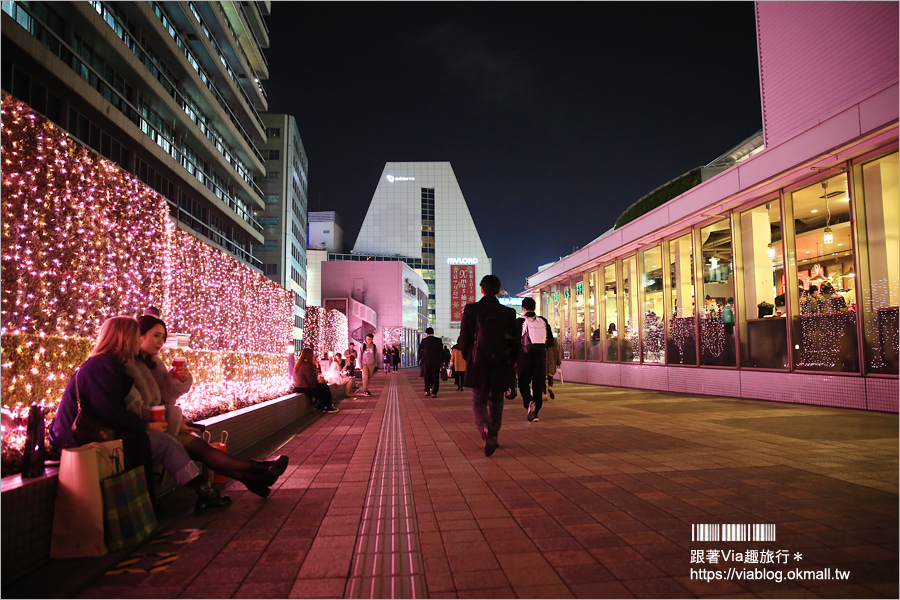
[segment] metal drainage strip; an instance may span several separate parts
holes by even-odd
[[[424,566],[419,540],[397,387],[396,378],[390,378],[386,410],[378,440],[375,459],[369,482],[364,510],[358,534],[352,567],[346,590],[345,598],[426,598]]]

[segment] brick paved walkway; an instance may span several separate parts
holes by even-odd
[[[337,415],[318,415],[281,433],[279,453],[290,454],[292,463],[267,501],[253,496],[236,482],[227,486],[235,504],[222,512],[179,518],[159,539],[135,552],[127,566],[101,576],[79,597],[338,598],[360,597],[505,598],[628,597],[898,597],[898,421],[896,415],[572,384],[555,384],[556,399],[545,403],[540,422],[527,423],[520,399],[507,402],[499,448],[492,458],[484,457],[472,420],[469,391],[456,393],[447,381],[436,399],[424,398],[415,370],[377,375],[372,396],[344,400]],[[692,524],[776,524],[776,541],[691,542]],[[849,571],[847,580],[788,580],[793,572],[825,569]],[[691,577],[692,570],[733,575],[731,580],[701,581]],[[764,575],[769,579],[735,580],[735,573]]]

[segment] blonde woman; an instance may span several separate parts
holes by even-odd
[[[102,326],[100,334],[88,360],[79,368],[67,384],[55,417],[50,427],[50,441],[55,448],[60,449],[80,446],[90,441],[81,439],[72,429],[80,400],[83,412],[114,432],[115,437],[122,439],[126,468],[144,465],[150,497],[154,499],[154,483],[151,472],[152,462],[160,463],[180,486],[189,486],[198,495],[195,511],[230,505],[230,499],[222,496],[203,478],[181,444],[165,432],[169,425],[164,422],[148,422],[129,409],[127,404],[135,379],[127,373],[126,368],[140,349],[141,339],[137,321],[130,317],[118,316],[107,319]]]

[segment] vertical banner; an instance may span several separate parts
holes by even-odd
[[[465,305],[469,303],[477,301],[475,293],[475,265],[450,265],[451,271],[451,321],[457,322],[461,321]]]

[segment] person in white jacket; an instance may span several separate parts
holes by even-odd
[[[546,347],[554,343],[552,332],[548,322],[542,317],[537,316],[535,312],[536,304],[534,298],[526,297],[521,304],[525,315],[517,320],[521,340],[519,345],[516,363],[517,369],[518,387],[522,395],[523,405],[526,410],[526,417],[529,422],[539,421],[539,413],[542,407],[546,380]]]

